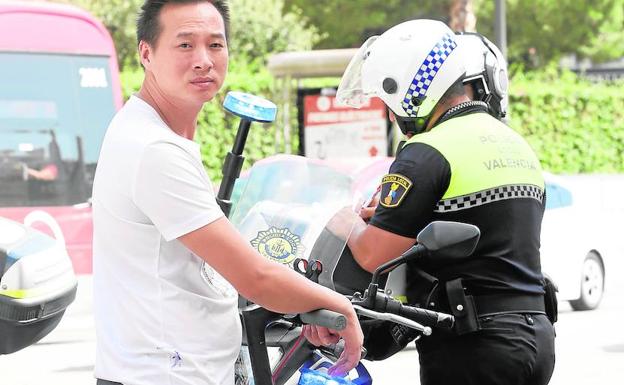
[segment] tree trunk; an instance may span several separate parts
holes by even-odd
[[[476,16],[474,13],[473,4],[473,0],[453,0],[450,10],[450,20],[449,25],[452,30],[456,32],[476,32]]]

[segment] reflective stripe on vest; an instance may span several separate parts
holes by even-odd
[[[498,200],[518,198],[532,198],[542,202],[544,193],[544,182],[539,161],[527,142],[517,133],[494,118],[484,113],[476,113],[447,120],[430,131],[413,137],[404,145],[415,143],[424,143],[438,150],[450,164],[451,176],[448,188],[434,211],[439,212],[455,211],[477,206]]]

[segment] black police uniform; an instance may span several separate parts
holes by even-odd
[[[399,235],[413,238],[430,222],[436,220],[458,221],[479,226],[481,238],[472,256],[453,263],[430,259],[418,263],[418,268],[439,279],[437,296],[429,298],[426,306],[455,314],[459,328],[452,332],[436,329],[432,336],[420,338],[418,345],[422,385],[445,384],[547,384],[554,368],[554,328],[545,314],[543,278],[539,258],[540,232],[545,203],[544,185],[537,158],[520,136],[488,114],[485,107],[476,103],[467,103],[449,110],[430,132],[414,136],[400,151],[382,182],[381,202],[369,224]]]

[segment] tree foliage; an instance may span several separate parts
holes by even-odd
[[[341,0],[285,0],[286,10],[300,9],[308,24],[317,27],[323,37],[315,48],[343,48],[359,46],[368,37],[382,32],[390,26],[409,19],[427,17],[447,21],[451,0],[424,1],[402,0],[387,0],[383,1],[371,0],[346,1]]]
[[[509,60],[535,66],[544,66],[565,54],[575,54],[580,58],[586,57],[596,61],[612,60],[624,56],[624,0],[506,0],[508,54]],[[339,0],[286,0],[287,7],[301,9],[309,24],[316,26],[323,36],[316,48],[342,48],[358,46],[371,34],[379,33],[394,25],[406,20],[425,17],[448,22],[453,0],[388,0],[381,2],[374,0],[345,1]],[[477,16],[477,31],[487,36],[493,41],[494,0],[474,0],[474,6]]]
[[[284,0],[230,0],[231,16],[231,36],[230,49],[232,58],[239,58],[246,61],[259,59],[262,65],[270,54],[284,51],[307,50],[312,49],[313,45],[321,39],[315,26],[304,26],[300,9],[293,9],[289,11],[284,11]]]
[[[301,11],[295,8],[289,11],[284,11],[284,0],[230,0],[231,22],[231,32],[229,42],[232,60],[255,61],[261,66],[270,53],[294,50],[309,50],[321,38],[314,26],[307,26],[302,22]],[[126,66],[133,67],[139,67],[136,36],[136,19],[143,0],[54,0],[58,2],[74,4],[89,11],[104,24],[112,35],[118,54],[119,64],[122,71]]]
[[[581,58],[588,58],[598,62],[616,59],[624,56],[624,0],[506,0],[507,20],[507,36],[509,61],[525,63],[531,66],[544,66],[566,54],[574,54]],[[494,2],[481,0],[477,9],[478,18],[477,29],[481,33],[493,38],[493,18]]]
[[[230,43],[234,56],[239,55],[247,60],[266,57],[268,53],[311,48],[310,43],[316,48],[342,48],[358,46],[370,35],[379,34],[391,26],[403,21],[416,18],[431,18],[448,22],[453,0],[386,0],[382,2],[375,0],[346,1],[342,0],[231,0],[232,24],[232,37]],[[598,62],[624,57],[624,0],[506,0],[509,61],[536,67],[544,66],[566,54],[572,54]],[[104,23],[113,36],[119,56],[120,67],[137,66],[135,24],[137,11],[143,0],[56,0],[72,3],[89,10]],[[477,15],[477,31],[487,36],[493,41],[494,0],[474,0],[474,9]]]

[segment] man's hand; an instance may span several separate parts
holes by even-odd
[[[303,329],[304,336],[315,346],[337,344],[341,336],[345,343],[344,349],[339,359],[327,372],[331,375],[343,375],[347,373],[357,365],[361,357],[363,341],[363,334],[355,313],[352,308],[349,314],[344,314],[347,318],[347,325],[344,330],[338,331],[319,326],[305,325]]]
[[[374,214],[377,207],[379,203],[381,190],[381,185],[379,185],[374,193],[367,202],[363,204],[359,213],[361,218],[367,223]]]
[[[374,214],[377,207],[378,206],[380,197],[379,196],[379,189],[375,194],[371,200],[369,204],[362,208],[360,212],[360,217],[367,222]]]
[[[340,336],[337,331],[324,327],[313,325],[303,325],[303,333],[306,338],[309,342],[315,346],[326,346],[338,343]]]

